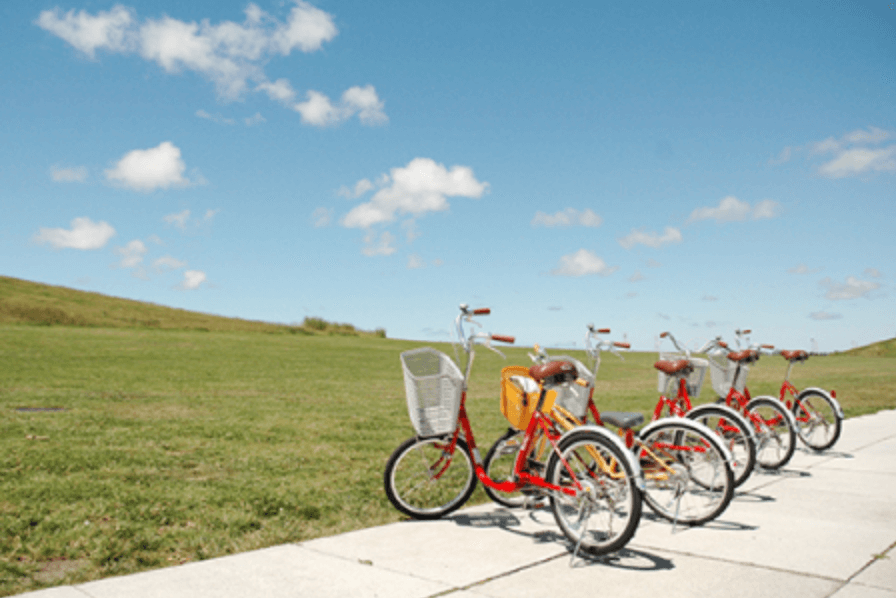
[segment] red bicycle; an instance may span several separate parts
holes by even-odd
[[[792,412],[796,424],[798,436],[805,445],[818,452],[824,451],[834,445],[840,436],[844,414],[833,390],[829,391],[815,387],[810,387],[800,391],[789,380],[793,365],[807,360],[811,355],[803,350],[782,350],[778,353],[789,363],[777,398]],[[750,345],[750,349],[765,350],[771,354],[775,353],[773,345]],[[738,346],[743,336],[748,346],[750,330],[737,330]]]
[[[639,461],[646,482],[642,497],[654,512],[676,524],[699,525],[718,517],[727,507],[733,495],[734,483],[731,465],[732,457],[718,437],[707,427],[693,420],[680,418],[666,418],[649,424],[636,433],[633,429],[643,424],[644,418],[641,413],[599,412],[593,400],[595,378],[600,366],[601,349],[607,349],[619,355],[615,348],[630,348],[627,344],[599,340],[597,334],[609,333],[609,329],[597,330],[590,325],[586,337],[586,351],[594,360],[594,373],[572,356],[550,356],[536,344],[534,359],[536,363],[569,362],[575,366],[581,384],[559,387],[549,414],[556,424],[554,435],[587,424],[589,415],[599,427],[607,424],[617,428],[626,445]],[[522,431],[512,426],[491,448],[485,458],[485,469],[493,478],[512,477],[511,467],[522,443]],[[522,506],[537,502],[538,492],[507,495],[491,491],[486,486],[486,493],[496,502],[509,506]],[[534,382],[514,373],[525,368],[510,366],[504,372],[514,378],[524,378],[516,382],[522,390],[534,391]],[[541,447],[535,458],[547,452]],[[592,347],[592,338],[599,341]]]
[[[673,335],[668,331],[660,334],[660,338],[668,338],[676,349],[677,353],[661,352],[660,359],[653,365],[658,371],[658,390],[660,394],[652,415],[654,421],[667,416],[686,417],[704,424],[722,438],[726,447],[731,452],[735,488],[747,480],[755,467],[757,450],[757,441],[752,427],[739,412],[725,405],[710,403],[694,406],[691,400],[699,397],[708,365],[707,360],[692,357],[688,349],[680,345]]]
[[[598,555],[620,550],[633,536],[640,520],[643,479],[638,463],[615,435],[594,425],[578,428],[557,438],[548,432],[554,427],[543,411],[548,392],[575,382],[577,372],[570,362],[557,362],[532,366],[528,373],[539,386],[538,400],[527,424],[522,446],[515,460],[512,479],[497,481],[486,475],[465,407],[467,387],[477,341],[492,349],[490,341],[513,342],[513,337],[480,333],[465,334],[464,323],[479,325],[473,318],[491,313],[488,309],[470,309],[464,303],[455,322],[458,337],[467,357],[463,374],[447,355],[431,348],[414,349],[401,354],[409,412],[416,434],[397,447],[386,463],[384,481],[386,495],[396,509],[416,519],[434,519],[449,514],[464,504],[473,493],[477,480],[490,489],[510,493],[526,488],[536,488],[548,494],[554,516],[564,534],[575,546],[574,554],[581,550]],[[551,451],[543,470],[531,468],[529,461],[537,437],[550,439]]]
[[[706,353],[711,370],[713,388],[719,395],[719,401],[724,403],[743,414],[752,426],[757,438],[757,464],[766,469],[776,470],[785,465],[791,458],[795,449],[797,423],[793,416],[777,398],[770,396],[751,397],[746,381],[750,366],[759,360],[760,354],[758,349],[749,348],[736,352],[718,337],[708,341],[700,351]]]

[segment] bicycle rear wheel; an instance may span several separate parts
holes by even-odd
[[[621,450],[596,431],[580,429],[570,432],[561,441],[547,462],[546,478],[550,483],[576,491],[574,497],[558,491],[553,492],[550,501],[554,516],[563,533],[575,546],[575,551],[581,550],[596,556],[616,551],[624,547],[633,536],[639,523],[641,512],[641,497],[634,471]]]
[[[636,444],[636,453],[639,457],[645,477],[644,499],[654,512],[667,520],[687,525],[700,525],[718,517],[728,506],[733,496],[734,486],[734,476],[721,442],[714,433],[703,426],[699,429],[686,420],[668,419],[644,429]]]
[[[790,420],[790,415],[781,402],[776,399],[768,397],[761,397],[751,400],[744,408],[744,415],[753,426],[757,441],[757,464],[762,468],[776,470],[789,462],[795,450],[796,434]]]
[[[417,438],[413,436],[397,447],[387,462],[384,473],[384,485],[386,494],[393,506],[403,513],[417,519],[436,519],[448,514],[462,506],[473,493],[477,480],[467,444],[459,437],[452,453],[448,451],[452,437]]]
[[[687,413],[686,417],[705,425],[718,435],[733,457],[732,470],[734,477],[734,484],[737,488],[748,479],[754,469],[756,461],[756,445],[754,437],[749,425],[743,417],[732,409],[718,405],[707,404],[696,407]]]
[[[842,421],[835,406],[827,396],[820,392],[812,390],[806,390],[795,401],[792,407],[793,414],[797,424],[797,431],[801,440],[810,448],[816,451],[822,451],[831,447],[838,439],[841,433]]]

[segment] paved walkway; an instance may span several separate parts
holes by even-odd
[[[799,448],[790,464],[780,474],[754,473],[721,518],[701,528],[673,530],[670,524],[645,516],[632,542],[619,554],[601,559],[573,559],[549,511],[509,510],[492,505],[469,508],[447,519],[433,522],[405,522],[143,573],[23,594],[30,598],[138,598],[381,597],[520,598],[535,597],[650,596],[751,597],[766,596],[860,598],[896,598],[896,410],[846,420],[841,439],[832,451],[817,455]]]

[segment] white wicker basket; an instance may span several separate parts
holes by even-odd
[[[574,383],[564,384],[557,388],[558,395],[555,404],[562,407],[576,417],[581,420],[586,416],[588,401],[595,379],[594,375],[583,363],[576,359],[568,356],[551,356],[550,361],[567,361],[572,363],[576,368],[578,378],[585,380],[589,385],[584,387]]]
[[[673,361],[681,359],[688,359],[693,369],[691,373],[687,376],[687,389],[689,398],[693,399],[699,397],[709,363],[706,359],[690,357],[690,358],[680,354],[660,354],[660,359]],[[658,375],[658,392],[662,393],[669,398],[673,398],[669,394],[673,396],[677,395],[677,387],[670,391],[668,388],[671,381],[678,378],[674,375],[669,375],[659,370]]]
[[[431,348],[425,347],[404,352],[400,355],[403,369],[408,411],[413,427],[419,436],[433,436],[451,433],[456,429],[464,378],[460,370],[446,354]]]
[[[721,397],[727,397],[731,387],[738,364],[727,359],[724,353],[709,354],[709,361],[713,390]],[[743,393],[750,367],[746,365],[741,365],[741,370],[734,388],[739,393]]]

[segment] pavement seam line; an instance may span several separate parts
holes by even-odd
[[[874,556],[862,567],[851,576],[848,578],[847,583],[850,583],[859,575],[881,559],[881,557],[886,558],[891,558],[887,555],[896,547],[896,542],[893,542],[882,552]],[[878,588],[879,587],[869,584],[857,584],[862,586]],[[883,589],[890,589],[888,588],[880,588]]]
[[[566,556],[569,552],[562,552],[562,553],[541,559],[492,576],[463,586],[460,586],[449,592],[443,592],[426,598],[435,598],[438,596],[443,596],[458,591],[465,591],[489,583],[489,582],[504,578],[529,569],[539,566]]]
[[[397,574],[432,583],[443,584],[449,586],[449,588],[438,593],[427,596],[426,598],[434,598],[447,595],[459,591],[463,591],[476,586],[486,583],[495,579],[499,579],[516,573],[551,561],[562,557],[567,553],[563,552],[517,568],[500,573],[482,580],[478,581],[462,586],[453,586],[442,581],[424,577],[403,571],[371,563],[366,566],[372,566],[388,572]],[[335,558],[352,563],[358,564],[360,560],[334,554],[317,549],[312,548],[296,543],[295,546],[314,552],[321,555]]]
[[[810,573],[755,563],[744,562],[720,557],[709,556],[702,554],[694,553],[686,551],[680,551],[664,548],[642,545],[638,545],[637,548],[658,551],[690,557],[698,559],[702,559],[746,567],[757,568],[782,573],[786,573],[794,575],[838,583],[844,585],[849,582],[847,580]]]

